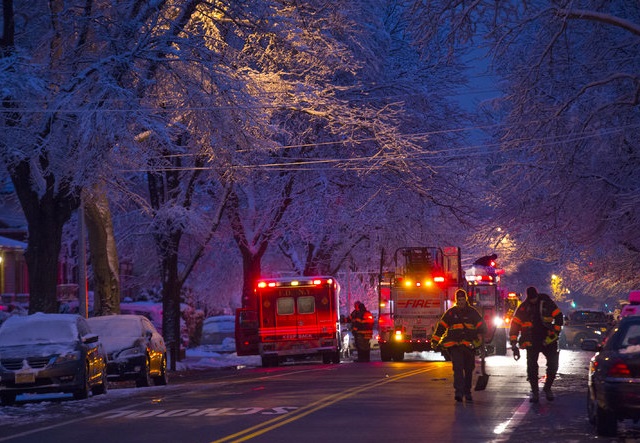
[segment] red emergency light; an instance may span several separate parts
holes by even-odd
[[[266,288],[270,288],[290,286],[295,286],[308,285],[319,286],[325,284],[333,284],[333,279],[329,278],[325,280],[326,279],[313,278],[315,279],[306,280],[294,279],[296,280],[284,281],[280,280],[276,281],[262,280],[257,283],[257,287],[261,289]]]
[[[490,275],[478,275],[470,277],[470,280],[474,282],[492,282],[494,281],[494,277]]]

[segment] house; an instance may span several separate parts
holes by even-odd
[[[8,305],[15,303],[21,304],[28,300],[29,287],[28,286],[28,276],[26,263],[24,257],[24,251],[26,250],[27,244],[23,242],[6,237],[0,236],[0,290],[1,304]]]

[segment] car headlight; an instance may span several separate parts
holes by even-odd
[[[60,354],[55,360],[55,364],[61,364],[65,363],[78,361],[80,358],[80,353],[76,351],[72,352],[69,352],[64,354]]]

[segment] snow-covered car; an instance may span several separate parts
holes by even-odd
[[[97,334],[93,332],[85,319],[77,314],[54,314],[36,313],[28,316],[13,316],[6,320],[0,328],[0,402],[4,405],[12,405],[19,394],[71,393],[77,399],[87,398],[90,392],[94,395],[107,393],[107,374],[106,367],[107,357]]]
[[[201,341],[200,345],[209,346],[220,346],[225,345],[230,353],[235,351],[235,316],[231,315],[220,315],[206,318],[203,323]]]
[[[150,320],[160,334],[163,334],[163,307],[162,303],[148,302],[129,302],[120,304],[120,314],[140,315],[145,317]],[[180,323],[181,348],[185,349],[189,347],[189,336],[188,327],[184,319],[181,314]],[[188,306],[185,304],[181,304],[181,312]]]
[[[97,333],[107,353],[107,370],[108,378],[115,381],[130,380],[135,380],[137,387],[150,387],[152,380],[155,385],[164,385],[168,384],[167,365],[167,351],[163,338],[151,322],[145,317],[141,315],[107,315],[109,316],[92,317],[87,320],[93,331]]]
[[[587,413],[589,422],[594,425],[597,433],[603,436],[616,436],[618,424],[624,420],[632,420],[636,423],[640,418],[640,316],[631,316],[622,319],[606,338],[603,343],[595,339],[585,339],[581,344],[581,349],[597,353],[591,358],[588,376]]]

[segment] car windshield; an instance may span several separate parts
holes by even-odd
[[[603,323],[607,322],[607,318],[605,312],[589,311],[576,311],[571,316],[571,320],[575,322],[584,323]]]
[[[0,329],[0,346],[12,346],[28,344],[62,343],[74,341],[78,339],[78,333],[75,321],[71,321],[67,318],[61,318],[54,315],[45,317],[34,315],[34,316],[14,318],[7,320]]]
[[[105,316],[103,317],[96,317],[88,319],[92,331],[101,337],[140,337],[142,334],[140,318],[133,316]]]

